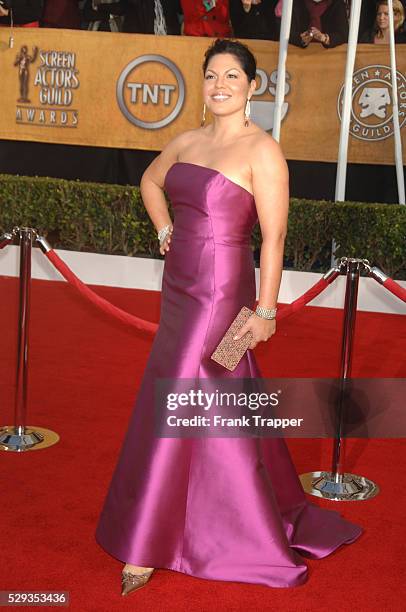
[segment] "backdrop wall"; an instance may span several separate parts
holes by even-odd
[[[2,82],[2,111],[0,115],[0,139],[159,151],[176,133],[199,126],[202,106],[201,87],[202,76],[201,67],[203,55],[210,42],[207,38],[121,34],[67,30],[19,29],[14,34],[14,49],[8,46],[8,29],[0,30],[0,71]],[[281,144],[287,158],[293,160],[335,162],[337,157],[346,52],[346,45],[327,50],[318,45],[312,45],[305,50],[290,46],[288,58]],[[394,162],[392,117],[392,92],[388,47],[379,45],[360,45],[353,80],[353,102],[349,162],[390,165]],[[252,103],[252,118],[267,131],[271,130],[277,73],[278,42],[250,40],[249,44],[258,59],[257,90]],[[406,124],[406,50],[400,44],[397,48],[399,113],[403,131]]]

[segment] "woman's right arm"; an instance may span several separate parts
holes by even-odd
[[[178,160],[178,155],[184,146],[188,138],[188,132],[174,138],[154,160],[145,171],[142,177],[140,185],[142,200],[149,216],[157,232],[168,225],[172,225],[164,192],[164,183],[166,175],[171,166]],[[164,254],[162,248],[160,254]],[[163,249],[168,250],[168,248]]]

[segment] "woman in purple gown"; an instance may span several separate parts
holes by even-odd
[[[152,163],[143,176],[141,187],[144,204],[161,240],[161,253],[165,255],[160,323],[120,455],[97,527],[96,540],[107,552],[126,563],[122,573],[122,591],[124,595],[146,584],[155,568],[166,568],[207,579],[244,582],[284,588],[301,584],[307,579],[307,567],[301,555],[319,559],[358,537],[362,529],[342,519],[338,513],[313,506],[306,499],[283,439],[255,437],[213,438],[167,438],[154,435],[154,392],[157,379],[260,378],[253,352],[249,350],[232,373],[209,358],[242,306],[252,307],[255,301],[254,263],[249,241],[253,227],[259,219],[263,240],[261,251],[259,309],[238,333],[252,332],[251,348],[273,336],[288,211],[288,171],[278,143],[249,120],[249,101],[255,88],[256,61],[248,49],[237,41],[217,40],[205,55],[203,92],[205,105],[212,113],[213,123],[177,136]],[[175,220],[172,227],[163,190],[170,194]]]

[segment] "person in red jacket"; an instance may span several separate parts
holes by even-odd
[[[226,37],[230,37],[232,32],[230,23],[229,0],[181,0],[181,5],[184,16],[184,25],[183,34],[193,36]]]
[[[52,28],[56,28],[79,29],[81,20],[80,15],[79,0],[45,0],[44,4],[44,8],[41,21],[41,27]]]

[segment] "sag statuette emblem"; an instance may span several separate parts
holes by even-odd
[[[63,51],[52,49],[40,49],[34,45],[31,52],[27,45],[22,45],[14,60],[14,66],[18,71],[18,87],[19,95],[17,99],[15,119],[17,124],[38,126],[42,127],[77,128],[79,120],[79,112],[74,106],[76,92],[80,85],[76,53],[69,50]]]

